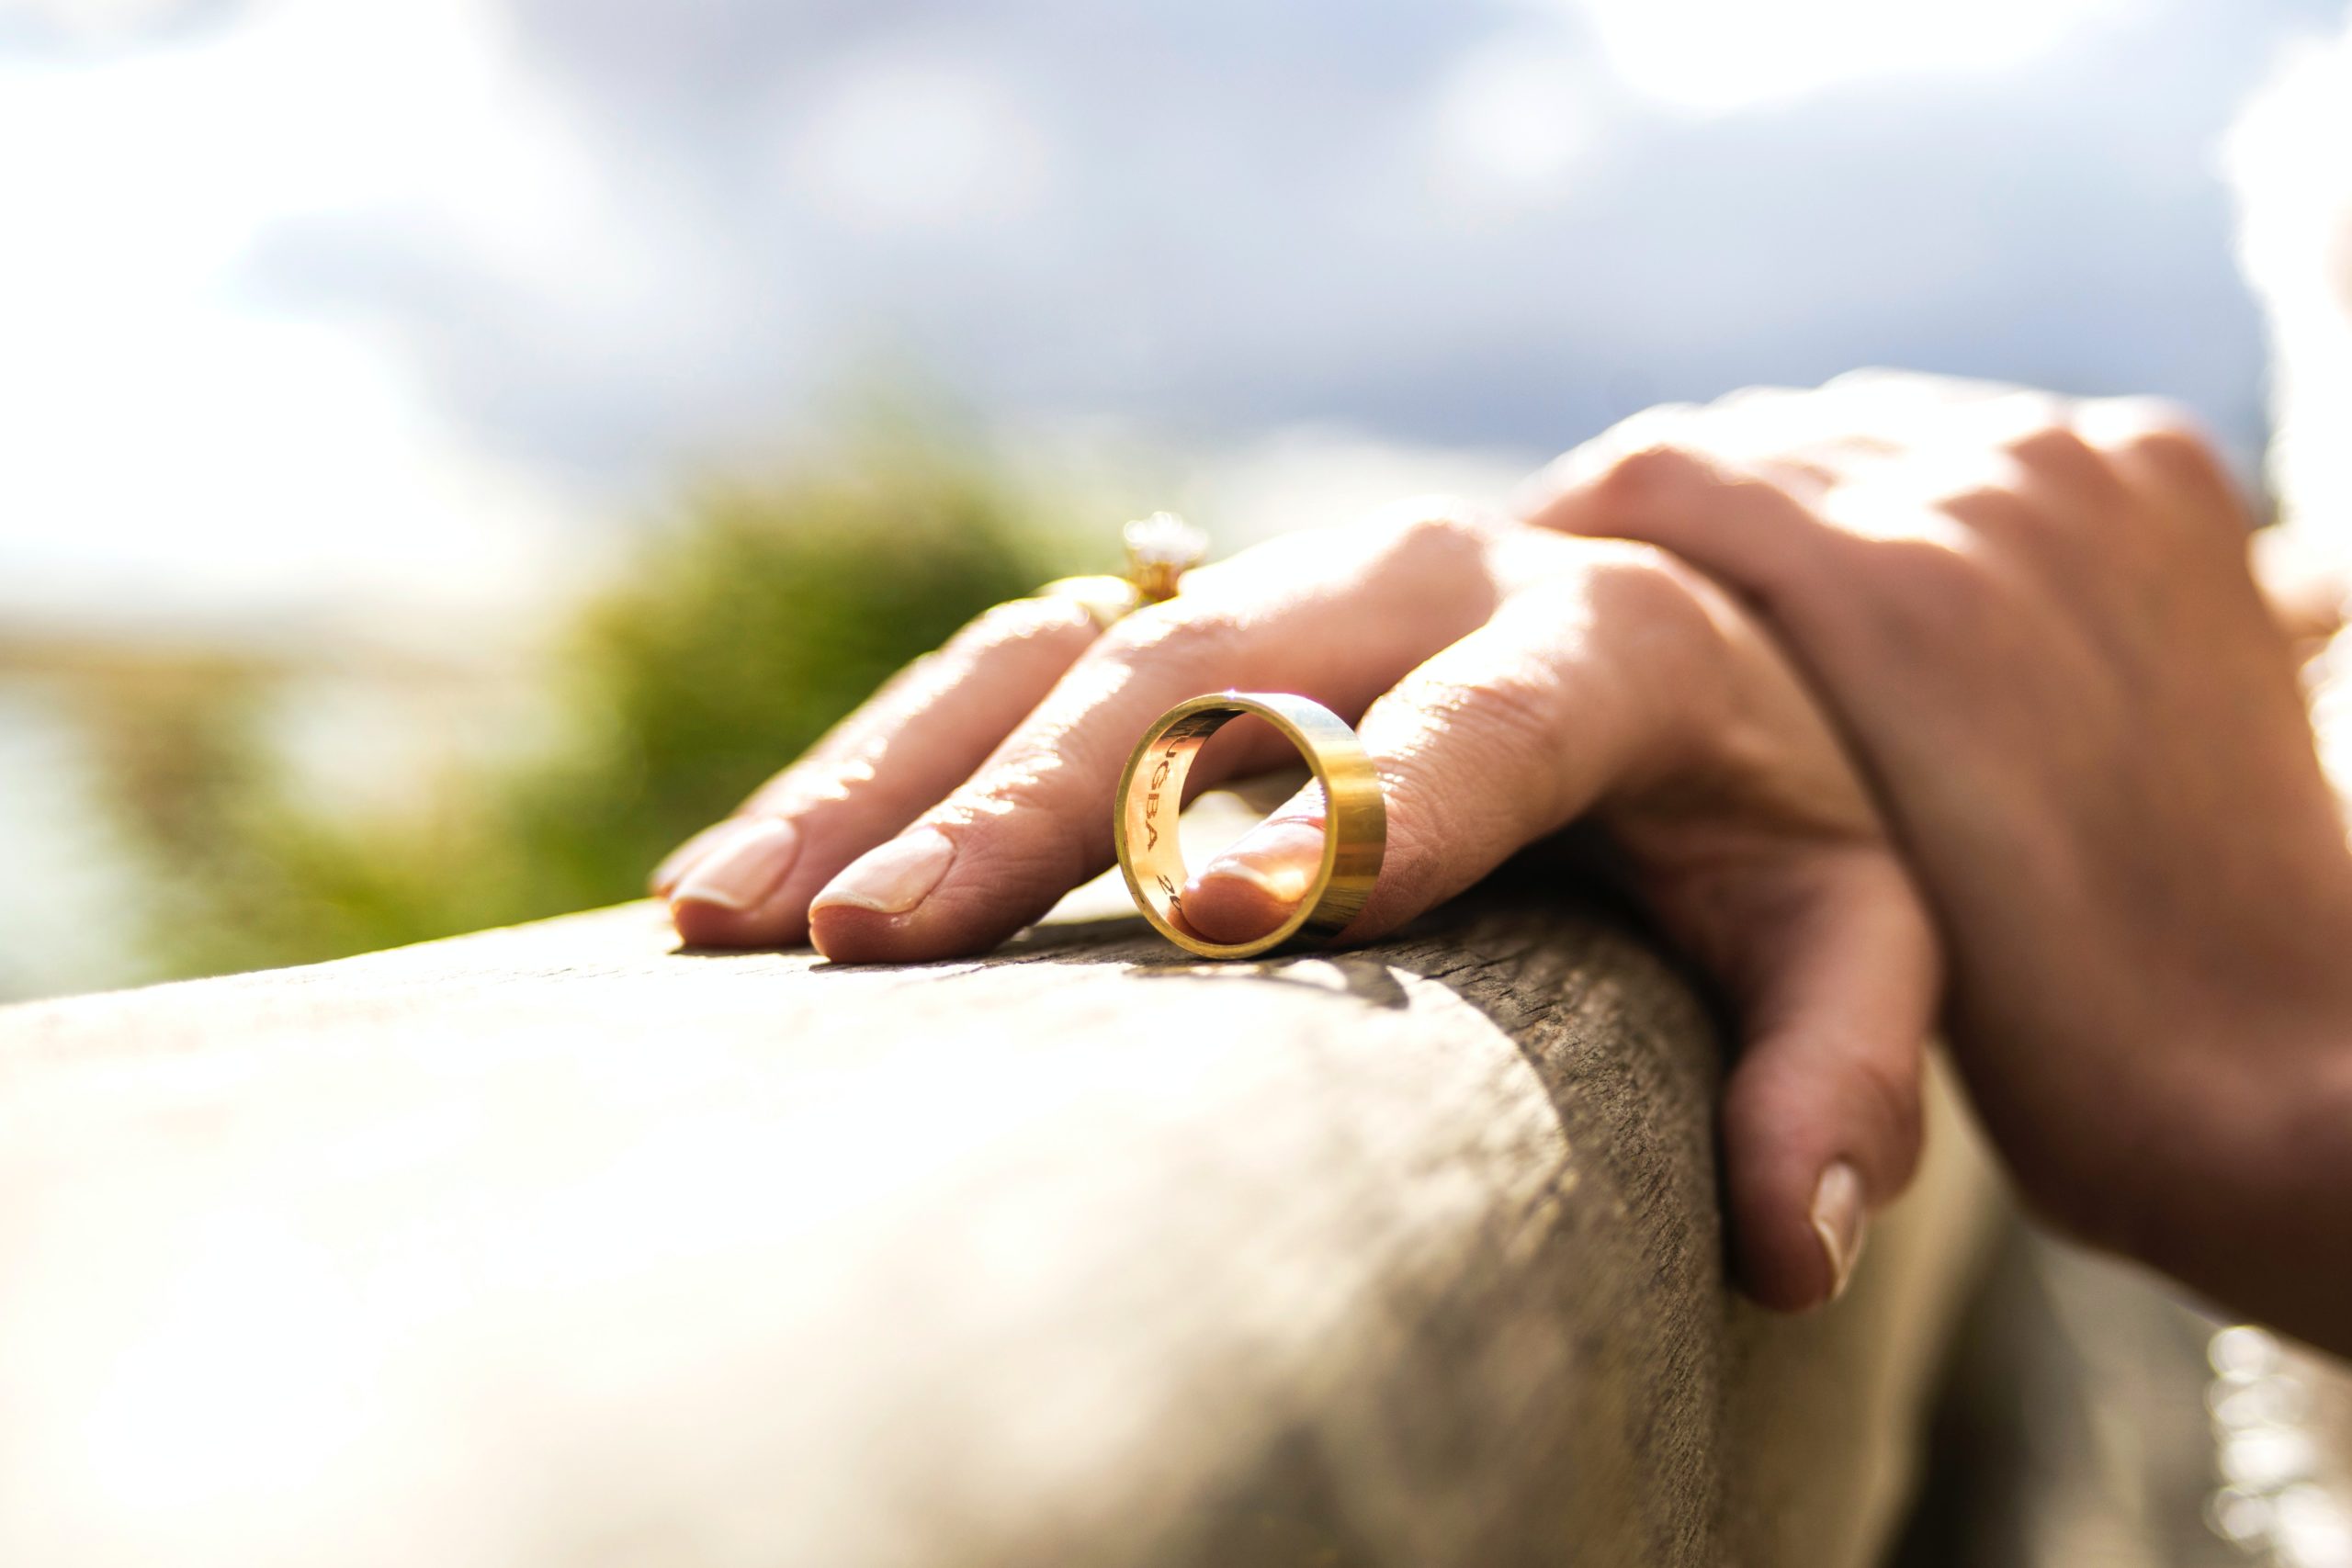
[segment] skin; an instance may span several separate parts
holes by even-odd
[[[1638,894],[1740,1005],[1745,1042],[1721,1118],[1728,1192],[1744,1280],[1767,1303],[1801,1308],[1834,1295],[1860,1242],[1861,1215],[1898,1191],[1917,1156],[1917,1038],[1936,1007],[1985,1123],[2029,1200],[2066,1228],[2325,1348],[2352,1350],[2352,861],[2298,686],[2296,638],[2333,630],[2334,603],[2264,595],[2247,559],[2250,517],[2202,436],[2162,407],[1873,373],[1643,415],[1560,460],[1530,489],[1520,527],[1436,511],[1271,545],[1187,579],[1184,595],[1099,637],[1077,610],[1036,600],[1001,608],[898,682],[656,878],[687,939],[716,945],[814,942],[837,959],[922,959],[985,949],[1109,861],[1106,803],[1128,744],[1164,706],[1225,685],[1300,691],[1360,721],[1391,802],[1392,857],[1355,938],[1375,935],[1464,886],[1520,845],[1589,817],[1616,840]],[[1318,849],[1317,801],[1298,797],[1193,880],[1185,907],[1204,934],[1238,941],[1278,921]],[[920,905],[861,900],[837,874],[874,845],[885,863],[932,828],[954,857]],[[1283,758],[1260,738],[1207,756],[1196,776],[1250,773]],[[1532,548],[1533,533],[1580,536],[1582,554]],[[1853,1172],[1851,1205],[1825,1204],[1839,1168]]]
[[[1465,888],[1521,847],[1588,818],[1609,831],[1633,889],[1739,1008],[1744,1034],[1720,1123],[1740,1277],[1759,1301],[1789,1310],[1819,1305],[1841,1290],[1870,1211],[1898,1194],[1918,1158],[1920,1052],[1941,978],[1928,915],[1833,728],[1759,621],[1704,575],[1651,545],[1589,539],[1442,504],[1415,504],[1349,528],[1285,536],[1187,576],[1182,594],[1099,632],[1080,607],[1048,598],[1001,605],[899,677],[724,824],[688,841],[654,876],[683,937],[703,946],[813,943],[836,962],[917,962],[989,949],[1113,861],[1109,804],[1130,748],[1155,716],[1180,700],[1221,688],[1279,690],[1312,696],[1353,723],[1381,773],[1389,816],[1388,856],[1372,902],[1346,936],[1369,940]],[[1284,868],[1318,849],[1319,801],[1306,795],[1194,876],[1185,908],[1204,934],[1239,939],[1269,929],[1285,908]],[[1271,729],[1235,724],[1203,751],[1196,784],[1260,773],[1293,759]]]
[[[1560,460],[1532,491],[1526,513],[1540,526],[1655,543],[1728,585],[1790,649],[1860,760],[1933,906],[1951,969],[1944,1025],[1984,1120],[2030,1199],[2078,1235],[2161,1269],[2231,1307],[2339,1352],[2352,1351],[2352,866],[2341,815],[2320,770],[2291,644],[2248,565],[2249,514],[2206,441],[2174,412],[2140,401],[2087,401],[1919,378],[1864,374],[1808,393],[1751,392],[1707,409],[1656,410]]]

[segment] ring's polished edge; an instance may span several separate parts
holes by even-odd
[[[1144,733],[1123,773],[1114,804],[1114,841],[1123,874],[1140,910],[1156,930],[1189,953],[1214,959],[1249,959],[1290,945],[1325,944],[1337,938],[1365,907],[1376,883],[1385,848],[1385,812],[1376,771],[1351,728],[1323,705],[1293,694],[1226,692],[1195,697],[1169,709]],[[1326,802],[1323,853],[1315,881],[1293,915],[1263,937],[1242,943],[1212,943],[1193,933],[1182,919],[1182,890],[1188,878],[1176,829],[1186,774],[1201,746],[1227,723],[1246,714],[1266,719],[1300,752],[1323,787]]]

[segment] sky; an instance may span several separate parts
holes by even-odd
[[[1112,425],[1199,452],[1253,451],[1314,428],[1368,442],[1546,455],[1646,404],[1879,363],[2185,400],[2244,455],[2261,438],[2261,327],[2235,272],[2216,145],[2240,104],[2301,41],[2338,25],[2342,0],[1985,0],[1936,6],[1869,0],[0,0],[0,612],[120,623],[196,614],[231,624],[381,604],[447,611],[506,604],[700,467],[814,436],[848,396],[878,380],[919,385],[1002,432]]]

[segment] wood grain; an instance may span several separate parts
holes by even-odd
[[[35,1564],[1218,1565],[1833,1564],[1869,1561],[1899,1503],[1928,1380],[1974,1254],[1985,1172],[1939,1085],[1935,1148],[1918,1190],[1876,1234],[1849,1298],[1807,1321],[1770,1319],[1725,1291],[1709,1111],[1718,1053],[1705,1009],[1641,940],[1588,911],[1498,887],[1363,953],[1204,968],[1125,919],[1049,923],[989,960],[907,968],[831,967],[805,953],[680,954],[658,910],[636,906],[335,964],[0,1011],[0,1562]]]

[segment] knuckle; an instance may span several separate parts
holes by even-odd
[[[2086,409],[2102,438],[2101,444],[2118,449],[2134,449],[2143,446],[2190,450],[2202,455],[2209,444],[2195,416],[2185,406],[2158,397],[2105,399]]]
[[[1596,608],[1624,615],[1627,624],[1649,629],[1661,643],[1693,643],[1712,649],[1722,636],[1722,624],[1713,608],[1721,592],[1702,572],[1665,548],[1645,543],[1608,541],[1599,543],[1583,576]]]
[[[1423,494],[1380,507],[1344,531],[1346,550],[1374,571],[1391,574],[1432,572],[1450,577],[1487,558],[1494,548],[1502,526],[1497,518],[1477,503],[1453,496]]]
[[[1591,631],[1580,640],[1600,681],[1588,685],[1588,695],[1608,689],[1629,705],[1621,721],[1634,723],[1659,747],[1699,739],[1720,724],[1755,650],[1752,626],[1718,585],[1678,557],[1650,545],[1597,541],[1595,558],[1560,585]],[[1631,716],[1636,708],[1646,716],[1635,722]]]
[[[2140,425],[2117,438],[2114,450],[2118,457],[2141,466],[2170,482],[2201,487],[2225,485],[2222,464],[2202,433],[2186,424],[2150,422]]]
[[[2088,441],[2114,462],[2147,470],[2172,483],[2227,487],[2227,471],[2211,438],[2194,416],[2183,407],[2158,398],[2109,399],[2085,408]]]
[[[1035,597],[1000,603],[982,612],[952,637],[945,650],[961,655],[984,655],[1002,649],[1033,646],[1081,647],[1095,635],[1091,615],[1076,600],[1054,597]]]
[[[1442,547],[1484,547],[1493,536],[1497,525],[1481,505],[1465,498],[1446,494],[1423,494],[1406,498],[1376,510],[1364,521],[1371,528],[1390,532],[1398,543]]]
[[[1390,826],[1381,896],[1418,909],[1451,894],[1468,879],[1464,867],[1498,845],[1514,846],[1552,824],[1556,814],[1549,784],[1563,773],[1556,762],[1565,731],[1562,695],[1558,680],[1532,655],[1467,678],[1424,671],[1408,676],[1381,700],[1387,715],[1409,714],[1409,725],[1391,727],[1390,760],[1381,772]]]
[[[1661,607],[1670,613],[1672,603],[1695,604],[1708,579],[1668,548],[1646,541],[1593,540],[1589,547],[1592,574],[1633,585],[1627,591],[1657,597]]]
[[[2104,461],[2089,441],[2071,421],[2053,412],[2028,421],[1997,444],[1999,450],[2030,470],[2046,468],[2072,478],[2103,473]]]
[[[2103,531],[2103,520],[2113,513],[2110,507],[2054,504],[2037,491],[2030,492],[2007,482],[1989,481],[1951,491],[1939,501],[1937,510],[1979,536],[2034,558],[2068,550],[2083,536]],[[1964,548],[1951,552],[1965,556]]]
[[[1952,610],[1974,603],[1989,586],[1982,566],[1970,550],[1957,541],[1920,535],[1876,541],[1870,554],[1869,575],[1873,591],[1898,607],[1912,611]]]
[[[2242,547],[2255,519],[2216,445],[2190,412],[2157,399],[2116,399],[2086,406],[2087,434],[2129,500],[2118,512],[2158,525],[2137,532],[2151,536],[2150,548],[2198,547],[2208,541],[2233,550]]]
[[[2201,431],[2185,423],[2150,423],[2141,427],[2121,441],[2121,450],[2141,460],[2201,478],[2218,476],[2221,465],[2210,443]]]
[[[1000,759],[936,807],[925,819],[957,839],[960,850],[979,846],[1000,875],[1008,880],[1073,886],[1082,878],[1095,828],[1094,814],[1076,811],[1076,799],[1086,794],[1066,770],[1064,758],[1044,748],[1024,748],[1020,753]]]
[[[1396,696],[1419,715],[1424,725],[1445,735],[1448,744],[1458,750],[1457,770],[1494,776],[1498,769],[1510,776],[1535,776],[1555,749],[1561,729],[1560,686],[1557,677],[1529,660],[1490,670],[1474,682],[1425,673],[1411,674],[1396,690]]]
[[[1099,656],[1125,663],[1178,661],[1185,668],[1219,667],[1231,663],[1248,630],[1244,619],[1230,609],[1213,604],[1180,598],[1139,608],[1105,632],[1099,646]]]
[[[2003,602],[2001,581],[1971,541],[1923,534],[1872,541],[1856,558],[1854,602],[1858,614],[1880,628],[1875,641],[1885,650],[1906,649],[1932,664],[1948,661],[1954,648],[1980,646],[1996,632],[2010,611]]]
[[[1686,498],[1695,487],[1712,480],[1713,466],[1693,445],[1658,437],[1621,447],[1606,455],[1592,476],[1591,492],[1605,513],[1640,514]]]

